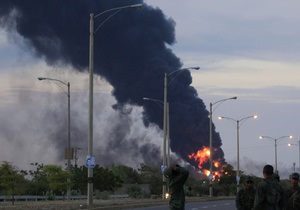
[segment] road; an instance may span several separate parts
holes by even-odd
[[[185,210],[199,210],[206,209],[217,210],[232,210],[236,209],[235,206],[235,200],[218,200],[216,201],[211,201],[193,202],[187,202],[185,208]],[[168,209],[168,205],[162,205],[160,206],[155,206],[139,208],[129,208],[125,210],[164,210]]]

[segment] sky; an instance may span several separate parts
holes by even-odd
[[[213,121],[221,136],[226,160],[235,167],[237,163],[237,129],[236,121],[252,115],[258,115],[257,119],[246,119],[239,128],[239,134],[240,170],[260,176],[264,164],[272,164],[275,168],[275,141],[270,139],[259,140],[259,136],[268,136],[274,139],[293,134],[293,139],[283,138],[277,141],[277,162],[279,173],[283,178],[290,172],[294,171],[293,163],[297,164],[296,169],[299,173],[299,121],[299,80],[300,76],[299,65],[299,36],[300,30],[297,26],[300,16],[297,11],[298,2],[265,1],[257,3],[250,1],[227,1],[226,4],[215,1],[171,1],[148,1],[151,4],[160,7],[166,15],[174,19],[176,23],[176,31],[177,43],[172,48],[183,61],[186,66],[200,65],[201,71],[192,72],[194,86],[209,110],[209,103],[213,103],[226,98],[237,96],[237,100],[227,101],[218,106],[213,112]],[[235,120],[219,120],[218,116],[228,117]],[[288,142],[294,144],[292,147],[287,147]]]
[[[252,115],[258,115],[258,119],[247,119],[240,125],[239,134],[240,170],[262,176],[262,168],[266,163],[275,166],[275,141],[270,139],[259,140],[259,136],[268,136],[274,139],[293,134],[293,139],[283,138],[277,141],[277,160],[279,173],[282,178],[286,178],[294,171],[293,162],[299,173],[300,150],[299,113],[300,98],[299,94],[300,60],[300,28],[296,26],[300,21],[298,10],[300,3],[296,1],[283,2],[278,0],[268,0],[261,2],[230,0],[225,3],[214,0],[210,1],[188,0],[144,0],[147,4],[161,9],[166,17],[173,19],[176,23],[175,31],[176,43],[170,47],[179,58],[185,67],[200,66],[200,71],[192,71],[193,85],[209,110],[209,104],[237,95],[237,100],[229,100],[214,107],[213,121],[221,137],[226,161],[236,168],[237,162],[237,132],[236,121]],[[9,140],[0,133],[1,144],[0,153],[0,160],[8,160],[21,167],[27,167],[32,162],[54,163],[53,154],[59,156],[57,148],[43,135],[47,132],[54,136],[58,134],[51,134],[51,123],[56,123],[56,116],[49,117],[48,112],[66,107],[67,98],[61,88],[50,82],[36,80],[39,76],[56,78],[66,81],[71,80],[71,107],[76,110],[76,119],[87,121],[87,109],[81,109],[88,101],[88,72],[79,72],[67,66],[63,67],[48,66],[42,58],[37,58],[22,48],[23,40],[16,33],[13,38],[4,29],[0,29],[0,104],[1,130],[8,128],[11,132]],[[105,121],[119,117],[121,122],[130,120],[133,126],[130,134],[133,138],[143,135],[156,145],[161,146],[162,133],[157,127],[143,128],[142,115],[142,108],[134,107],[132,117],[123,119],[110,108],[116,101],[110,94],[112,87],[100,77],[95,78],[95,95],[101,95],[101,99],[94,98],[101,106],[95,110],[95,125],[110,128]],[[83,164],[87,150],[83,142],[80,146],[78,162]],[[130,162],[120,151],[111,151],[112,155],[117,155],[120,160],[125,159]],[[109,133],[102,133],[96,130],[94,136],[106,138]],[[218,116],[228,117],[235,120],[219,120]],[[66,114],[61,110],[57,115]],[[287,143],[295,144],[288,148]],[[44,122],[44,126],[39,126],[40,122]],[[112,148],[103,148],[104,151]]]

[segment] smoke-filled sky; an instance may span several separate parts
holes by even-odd
[[[274,165],[274,142],[270,140],[259,140],[258,136],[262,135],[276,138],[286,135],[294,135],[294,140],[284,139],[280,140],[278,146],[278,169],[282,177],[293,171],[293,162],[299,168],[298,144],[299,138],[298,124],[299,84],[299,30],[297,24],[300,18],[297,11],[298,2],[265,1],[257,5],[250,1],[242,2],[231,0],[225,4],[214,1],[205,2],[193,0],[187,2],[175,0],[162,1],[144,0],[148,6],[140,10],[124,10],[117,14],[96,33],[95,44],[95,70],[102,75],[95,78],[95,115],[94,138],[96,161],[100,163],[109,163],[112,159],[117,163],[138,166],[140,162],[161,161],[162,131],[162,109],[154,103],[142,101],[143,97],[163,99],[163,74],[182,67],[201,66],[201,70],[189,73],[185,72],[177,76],[169,90],[172,150],[180,156],[195,150],[195,146],[208,145],[208,113],[209,103],[237,95],[237,100],[227,101],[214,109],[213,118],[216,128],[215,145],[224,151],[225,160],[236,167],[236,127],[227,120],[219,121],[216,116],[220,115],[238,120],[250,115],[256,114],[260,117],[256,120],[248,119],[240,128],[240,170],[261,175],[261,167],[267,163]],[[86,153],[88,112],[88,77],[87,73],[88,49],[89,12],[97,8],[103,10],[126,4],[138,3],[142,1],[116,1],[107,5],[96,3],[80,5],[83,1],[76,1],[72,7],[65,7],[72,1],[26,1],[22,8],[30,15],[26,18],[14,10],[9,13],[6,9],[10,9],[14,2],[20,4],[24,1],[2,1],[8,7],[1,7],[0,54],[1,65],[0,70],[1,77],[0,90],[1,140],[0,159],[10,161],[21,167],[34,162],[57,163],[62,157],[61,151],[66,139],[66,121],[67,97],[58,86],[50,82],[36,80],[39,75],[71,82],[71,121],[73,146],[80,146],[78,162],[83,164]],[[287,147],[289,142],[293,143],[297,146]],[[75,9],[82,5],[80,12]],[[44,10],[36,10],[44,5]],[[50,13],[57,10],[56,16]]]

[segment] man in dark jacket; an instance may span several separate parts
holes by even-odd
[[[255,194],[254,183],[252,177],[249,176],[245,178],[244,188],[240,190],[239,191],[236,197],[236,206],[237,210],[252,210],[254,204]]]
[[[173,165],[169,168],[164,169],[163,172],[164,176],[169,179],[169,189],[170,197],[169,206],[170,210],[184,210],[185,208],[185,198],[184,185],[189,175],[189,171],[186,169],[176,164],[174,165]]]
[[[290,177],[290,181],[291,185],[290,189],[287,192],[287,203],[286,210],[299,210],[300,208],[300,188],[298,184],[299,182],[299,174],[297,173],[292,173]]]
[[[270,165],[265,165],[263,169],[263,174],[264,178],[258,185],[256,191],[255,199],[254,204],[254,210],[282,210],[284,209],[285,201],[284,191],[282,187],[279,185],[278,180],[274,177],[273,172],[273,167]]]

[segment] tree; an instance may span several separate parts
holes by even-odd
[[[162,193],[162,185],[163,187],[162,176],[161,171],[159,166],[153,166],[153,167],[145,165],[146,164],[141,164],[141,166],[138,170],[140,171],[141,175],[141,179],[143,183],[145,183],[150,184],[150,188],[151,194],[161,195],[160,194]]]
[[[99,165],[96,165],[93,171],[94,190],[99,190],[100,192],[105,191],[113,191],[117,188],[120,187],[123,182],[121,178],[117,175],[107,168],[100,167]],[[74,174],[72,177],[73,189],[77,190],[85,194],[87,193],[87,168],[84,166],[82,166],[78,168],[74,168]]]
[[[25,179],[23,174],[15,167],[10,163],[6,161],[4,161],[0,166],[0,189],[1,189],[8,195],[12,196],[12,206],[14,203],[14,196],[18,194],[20,194],[24,191]]]
[[[68,183],[67,179],[68,181],[69,176],[68,172],[63,170],[61,166],[51,165],[45,165],[43,168],[44,173],[45,173],[50,190],[55,194],[62,194],[64,195],[69,187],[71,187],[71,183]]]
[[[131,184],[141,184],[141,178],[138,172],[134,169],[130,167],[122,165],[118,165],[118,166],[113,165],[111,168],[112,171],[114,175],[119,177],[124,183]]]
[[[83,194],[87,194],[87,168],[84,166],[77,167],[77,166],[73,168],[72,169],[73,175],[71,179],[72,185],[72,189],[77,191]]]
[[[50,191],[49,185],[48,183],[46,174],[44,170],[43,169],[44,165],[42,164],[36,163],[32,163],[30,164],[36,166],[36,170],[31,170],[30,169],[29,174],[32,178],[30,182],[30,186],[28,194],[37,195],[42,195],[46,193],[48,191]]]
[[[228,164],[223,168],[222,174],[220,178],[219,184],[221,185],[223,184],[227,184],[227,185],[231,184],[235,184],[236,182],[236,172],[233,167],[232,165]]]
[[[29,194],[39,195],[43,195],[47,193],[51,192],[51,194],[64,194],[71,185],[72,184],[67,182],[68,179],[70,175],[64,170],[63,170],[61,166],[53,165],[46,165],[35,163],[30,164],[36,166],[36,170],[31,170],[30,169],[29,174],[32,178],[30,182],[30,187]]]
[[[96,165],[94,169],[94,186],[95,190],[104,191],[114,191],[115,188],[121,187],[121,185],[123,182],[121,178],[113,174],[113,172],[107,168],[100,167],[99,165]]]

